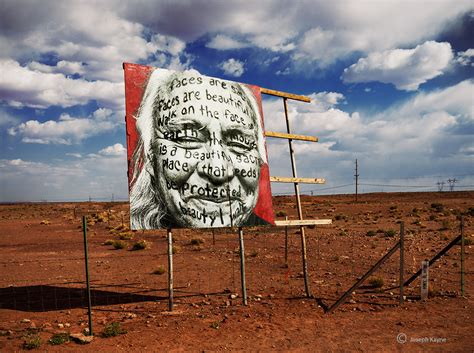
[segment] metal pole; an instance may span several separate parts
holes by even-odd
[[[348,290],[327,310],[327,314],[332,312],[347,299],[348,296],[350,295],[375,271],[388,259],[392,256],[399,247],[400,245],[398,241],[397,244],[387,253],[367,272]]]
[[[243,305],[247,305],[247,299],[246,282],[245,261],[244,241],[243,236],[243,231],[242,227],[239,227],[239,234],[240,254],[241,274],[241,285],[242,289]]]
[[[404,227],[404,222],[401,222],[400,225],[400,274],[399,278],[400,292],[399,304],[402,305],[404,302],[404,232],[405,234]]]
[[[83,216],[83,225],[84,245],[85,263],[86,281],[87,291],[88,309],[89,331],[89,335],[92,336],[93,334],[92,313],[91,308],[91,303],[90,282],[89,278],[88,259],[88,255],[87,234],[87,220],[86,216]]]
[[[169,311],[173,311],[173,299],[174,295],[173,282],[173,250],[172,237],[172,233],[171,229],[167,229],[168,252],[168,292],[169,296],[168,305]]]
[[[464,262],[465,247],[464,226],[464,218],[462,215],[461,218],[460,228],[461,234],[461,296],[465,296],[465,275]]]
[[[454,239],[444,248],[433,257],[429,262],[429,266],[430,266],[441,257],[450,249],[455,245],[458,244],[461,239],[461,235],[459,235]],[[422,270],[420,269],[407,280],[405,281],[404,286],[408,286],[409,285],[421,274]]]
[[[304,278],[305,290],[307,297],[311,297],[311,293],[309,285],[309,281],[307,261],[307,254],[305,234],[305,228],[300,225],[301,241],[302,261]],[[296,199],[299,220],[303,220],[303,216],[300,197],[299,185],[296,181],[294,184]],[[292,170],[293,177],[296,178],[297,176],[295,157],[295,155],[292,143],[292,139],[288,139],[290,154]],[[287,133],[290,134],[291,132],[289,118],[288,114],[287,99],[286,97],[283,98],[285,117],[286,121]]]
[[[288,267],[288,226],[285,226],[285,267]],[[288,216],[285,216],[285,220],[288,220]]]

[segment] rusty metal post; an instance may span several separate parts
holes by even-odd
[[[87,217],[83,215],[83,229],[84,245],[85,263],[86,281],[87,291],[88,309],[89,331],[88,335],[93,336],[92,310],[91,299],[90,280],[88,264],[88,253],[87,230]]]
[[[285,267],[288,267],[288,226],[285,226]],[[285,220],[288,220],[288,216],[285,216]]]
[[[400,272],[399,278],[400,292],[399,304],[402,305],[404,302],[404,238],[405,232],[404,227],[404,223],[403,220],[400,224],[400,242],[399,240],[400,248],[400,264],[399,268]]]
[[[306,296],[311,298],[311,293],[309,285],[309,281],[307,259],[307,252],[306,245],[305,230],[304,226],[300,226],[300,231],[302,259],[302,263]],[[292,172],[293,177],[296,179],[297,175],[295,157],[295,155],[292,143],[292,139],[288,139],[290,153]],[[303,219],[299,187],[299,183],[295,182],[294,184],[296,199],[299,220]],[[290,125],[288,113],[287,98],[285,96],[283,99],[286,124],[288,134],[292,133],[291,132]]]
[[[461,296],[465,296],[465,270],[464,266],[465,248],[464,226],[464,219],[462,215],[461,217],[460,225],[461,239],[461,250],[460,259],[461,265],[460,263],[461,271]]]
[[[245,260],[245,253],[244,246],[243,231],[242,227],[239,227],[239,237],[240,251],[241,279],[242,296],[243,300],[243,305],[247,305],[247,298],[246,281]]]
[[[173,283],[173,246],[172,233],[171,229],[167,229],[168,261],[168,292],[169,296],[168,301],[168,307],[169,311],[172,311],[173,309],[174,290]]]

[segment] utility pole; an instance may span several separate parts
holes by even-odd
[[[459,181],[455,178],[453,179],[448,179],[448,182],[450,191],[453,191],[454,189],[455,183]]]
[[[355,163],[355,175],[354,173],[355,181],[355,197],[356,203],[358,200],[358,176],[359,178],[358,169],[358,161],[356,158]]]
[[[443,182],[437,182],[438,190],[440,192],[442,192],[445,184],[444,180]]]

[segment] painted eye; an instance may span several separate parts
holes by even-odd
[[[233,151],[237,153],[241,153],[242,154],[247,153],[247,152],[252,150],[252,147],[243,143],[242,143],[235,141],[229,141],[228,143],[227,141],[227,146]]]

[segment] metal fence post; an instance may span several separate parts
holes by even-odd
[[[464,226],[464,219],[462,215],[461,217],[460,227],[461,237],[461,287],[461,296],[465,296],[465,272],[464,265],[465,247]]]
[[[285,226],[285,267],[288,267],[288,226]],[[288,216],[285,216],[285,220],[288,220]]]
[[[169,297],[168,298],[168,307],[169,311],[173,311],[174,288],[173,285],[173,246],[172,233],[171,229],[167,229],[168,261],[168,293]]]
[[[83,227],[84,245],[85,263],[86,281],[87,291],[88,309],[89,331],[89,335],[92,336],[93,334],[92,313],[91,308],[91,303],[90,282],[89,278],[88,259],[88,253],[87,232],[87,217],[83,215]]]
[[[399,277],[400,293],[399,303],[401,306],[404,302],[404,238],[405,232],[404,227],[404,223],[403,220],[400,224],[400,238],[399,242],[400,246],[400,273]]]
[[[240,254],[241,276],[242,298],[243,296],[243,305],[247,305],[247,299],[246,282],[245,261],[245,253],[244,246],[243,231],[242,227],[239,227],[239,234]]]

